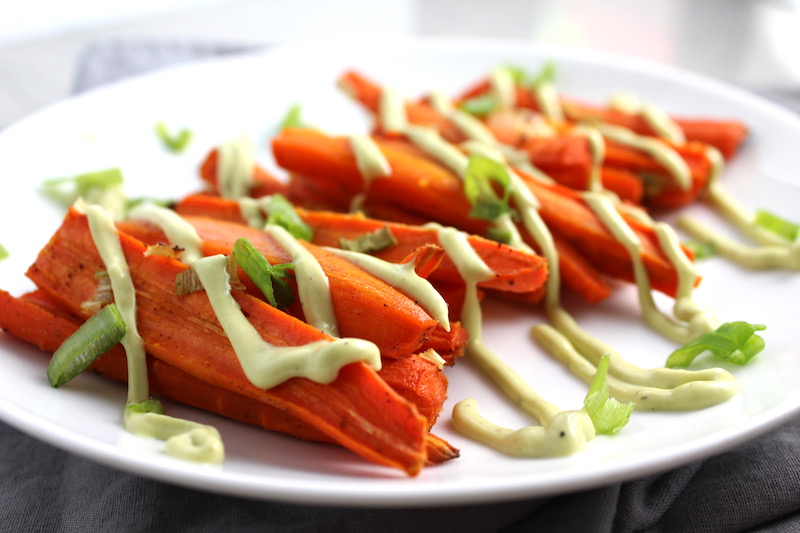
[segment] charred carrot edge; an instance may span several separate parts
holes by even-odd
[[[685,118],[673,116],[673,120],[681,127],[687,140],[704,143],[715,147],[728,159],[734,156],[749,134],[747,127],[739,121],[724,119]],[[643,135],[653,135],[653,131],[641,116],[628,114],[611,108],[587,104],[571,98],[562,98],[562,106],[568,119],[575,122],[597,120],[625,127]],[[540,111],[537,100],[530,91],[518,85],[516,89],[516,105],[520,107]],[[462,94],[457,100],[461,101],[487,93],[491,89],[488,80],[480,80]]]
[[[599,218],[587,205],[577,192],[556,184],[547,184],[520,173],[540,203],[540,215],[553,232],[559,235],[567,241],[599,271],[610,276],[630,281],[634,279],[629,253],[611,234]],[[623,217],[639,238],[641,242],[643,261],[647,269],[652,287],[657,290],[674,297],[677,289],[677,274],[674,267],[662,251],[654,231],[623,214]]]
[[[418,351],[424,340],[439,325],[419,305],[395,288],[370,274],[346,260],[318,246],[303,244],[319,262],[328,277],[333,305],[341,335],[367,339],[378,345],[383,355],[389,357],[403,356]],[[185,220],[192,224],[203,242],[203,255],[229,254],[238,238],[245,237],[273,264],[285,263],[292,259],[266,232],[240,224],[206,217],[184,216]],[[154,230],[153,226],[141,221],[129,220],[118,224],[123,231],[149,244],[154,244],[164,239],[159,230]],[[302,314],[299,306],[293,309],[300,319]],[[391,328],[384,327],[386,323],[392,324]]]
[[[398,244],[373,254],[385,260],[398,263],[406,260],[411,253],[427,245],[439,245],[437,233],[434,229],[368,218],[359,214],[346,214],[327,211],[314,211],[297,208],[298,214],[314,231],[313,243],[320,246],[339,247],[339,239],[353,239],[386,226],[397,240]],[[477,236],[469,236],[470,244],[495,273],[496,277],[482,284],[484,288],[515,292],[530,292],[535,290],[546,280],[546,267],[543,258],[516,250],[508,246]],[[236,203],[213,195],[194,194],[183,198],[175,207],[177,212],[186,216],[202,215],[227,221],[244,222]],[[457,269],[450,258],[444,254],[437,268],[430,272],[431,278],[445,281],[458,279]]]
[[[222,332],[206,296],[202,291],[180,296],[174,292],[175,276],[187,267],[175,259],[164,256],[145,256],[146,244],[120,232],[120,243],[131,268],[132,280],[137,290],[137,316],[140,334],[150,355],[211,385],[256,399],[288,412],[325,434],[340,445],[375,463],[398,468],[410,475],[416,475],[425,463],[425,438],[427,422],[413,405],[402,398],[385,383],[370,366],[360,363],[349,364],[342,368],[335,382],[324,385],[302,378],[294,378],[266,391],[253,386],[245,376],[227,338]],[[74,315],[82,316],[80,303],[92,299],[96,288],[95,273],[104,267],[92,242],[86,217],[70,209],[63,223],[28,271],[28,275],[40,289]],[[298,345],[329,338],[318,330],[245,293],[236,291],[234,297],[242,310],[268,343],[280,345]]]
[[[253,184],[249,192],[250,195],[256,197],[274,194],[286,194],[287,184],[271,174],[258,164],[253,167]],[[217,149],[212,149],[207,155],[200,167],[200,177],[209,185],[212,190],[217,190],[218,177],[217,176],[217,169],[219,153]]]
[[[147,364],[150,390],[155,396],[204,410],[231,419],[306,440],[335,443],[330,437],[284,410],[243,395],[213,386],[149,355]],[[0,327],[12,335],[47,352],[53,352],[80,326],[80,321],[62,310],[50,298],[38,291],[15,298],[5,291],[0,290]],[[415,365],[420,383],[435,385],[413,391],[402,389],[401,394],[410,401],[419,400],[423,408],[430,410],[428,426],[432,427],[436,419],[432,415],[440,410],[446,395],[437,379],[446,383],[444,376],[433,375],[431,369]],[[92,370],[114,381],[126,382],[128,377],[124,351],[121,346],[116,346],[93,363]],[[458,450],[445,441],[430,434],[426,434],[426,465],[434,465],[458,457]],[[390,367],[391,380],[401,372]],[[405,381],[397,380],[404,387]]]
[[[719,150],[725,158],[733,157],[748,135],[748,128],[740,121],[720,119],[689,119],[675,116],[671,118],[682,128],[686,140],[699,142],[713,146]],[[601,120],[608,123],[622,126],[642,135],[654,135],[653,130],[640,115],[634,115],[610,108],[590,105],[572,99],[563,101],[564,110],[569,119],[574,121],[589,120]]]
[[[393,170],[392,175],[373,181],[369,187],[368,196],[424,216],[428,219],[459,227],[469,232],[481,234],[485,232],[485,223],[469,218],[470,207],[463,195],[460,179],[442,167],[381,146]],[[553,231],[569,242],[599,271],[628,280],[633,280],[629,254],[585,203],[577,191],[555,184],[546,184],[519,171],[520,175],[541,203],[540,214]],[[360,180],[354,158],[344,140],[320,135],[305,136],[300,129],[273,139],[273,147],[279,164],[291,171],[299,171],[316,180],[335,180],[347,187],[359,192]],[[642,240],[643,258],[654,288],[674,297],[677,286],[677,276],[674,268],[660,249],[653,230],[635,223],[635,230]]]

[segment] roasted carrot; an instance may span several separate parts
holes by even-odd
[[[303,439],[328,443],[334,442],[330,437],[284,410],[247,396],[213,386],[152,356],[147,356],[147,366],[150,391],[155,396],[201,409],[235,420]],[[47,352],[54,352],[66,338],[77,330],[81,321],[67,313],[40,290],[16,298],[0,289],[0,329]],[[398,392],[410,401],[419,401],[418,409],[427,410],[428,426],[432,427],[446,394],[446,379],[441,372],[428,368],[432,363],[418,364],[409,356],[396,366],[389,364],[378,373],[389,377],[383,381],[397,381]],[[126,359],[122,346],[116,346],[93,362],[92,370],[113,380],[124,382],[128,380]],[[426,438],[426,464],[437,464],[458,456],[458,451],[441,439],[427,433]],[[404,381],[399,371],[406,365],[417,370],[415,376]],[[411,391],[408,386],[415,379],[427,386]]]
[[[714,146],[727,158],[733,157],[748,135],[747,127],[739,121],[723,119],[691,119],[674,116],[673,119],[683,131],[685,138],[689,141],[695,141]],[[608,107],[587,104],[571,98],[561,98],[562,107],[568,120],[575,122],[600,121],[621,126],[643,135],[653,135],[653,131],[641,115],[627,113]],[[519,85],[515,86],[516,106],[540,112],[539,104],[530,90]],[[491,89],[488,80],[481,80],[463,93],[457,100],[461,101],[485,94]]]
[[[389,360],[385,360],[380,373],[381,378],[403,397],[417,407],[422,415],[428,420],[429,428],[433,426],[442,410],[443,400],[447,395],[447,380],[443,371],[434,361],[421,356],[416,355],[407,357]]]
[[[686,139],[714,146],[727,158],[733,157],[748,135],[747,127],[739,121],[721,119],[690,119],[679,117],[672,117],[682,130]],[[644,135],[653,135],[654,132],[642,115],[626,113],[612,108],[588,105],[569,98],[562,103],[565,113],[570,120],[576,121],[597,120],[625,127],[637,133]]]
[[[390,262],[400,263],[415,250],[426,245],[439,243],[436,229],[432,228],[389,222],[368,218],[358,214],[346,214],[327,211],[314,211],[297,208],[298,215],[314,230],[313,243],[322,246],[338,247],[340,239],[353,239],[386,227],[397,240],[397,244],[372,254]],[[516,250],[508,246],[476,236],[469,236],[470,244],[497,275],[480,285],[485,288],[514,292],[528,292],[536,290],[546,279],[546,268],[542,258]],[[197,194],[185,197],[176,206],[176,211],[184,216],[200,215],[232,221],[244,222],[236,203],[216,196]],[[445,255],[438,266],[429,274],[434,280],[451,281],[458,279],[458,273],[451,259]]]
[[[145,256],[146,244],[120,232],[120,243],[131,269],[133,283],[137,290],[137,316],[140,334],[150,355],[185,372],[210,385],[250,397],[287,411],[325,434],[339,444],[376,463],[399,468],[411,475],[417,474],[425,462],[425,437],[427,422],[413,405],[402,398],[385,383],[371,367],[361,363],[345,365],[333,383],[325,385],[303,378],[293,378],[268,390],[258,389],[246,378],[227,338],[222,331],[203,291],[180,296],[174,293],[175,277],[187,267],[175,259],[165,256]],[[61,226],[27,273],[40,289],[76,316],[85,316],[80,304],[93,298],[96,287],[95,273],[104,267],[91,238],[86,217],[71,209]],[[320,331],[243,292],[234,291],[234,297],[244,313],[266,341],[272,344],[288,346],[329,339]]]
[[[341,335],[367,339],[377,344],[384,356],[396,357],[416,352],[430,333],[437,327],[437,323],[419,305],[395,288],[331,252],[311,244],[303,243],[320,263],[329,280],[332,301]],[[246,237],[273,264],[291,262],[291,258],[266,232],[240,224],[204,217],[184,216],[186,220],[193,225],[203,242],[203,255],[228,254],[239,237]],[[128,220],[118,225],[128,234],[144,240],[150,245],[159,241],[160,232],[142,221]],[[384,327],[387,322],[392,324],[391,328]]]
[[[434,163],[380,146],[390,163],[392,175],[371,182],[367,197],[377,196],[378,201],[393,205],[428,220],[435,220],[473,233],[484,234],[485,222],[469,218],[470,207],[463,193],[461,182],[452,172]],[[629,254],[584,202],[578,192],[563,186],[541,182],[520,171],[522,177],[541,204],[540,214],[552,231],[565,239],[599,271],[624,279],[633,279]],[[360,192],[361,179],[352,154],[344,139],[320,136],[319,132],[307,137],[302,130],[294,130],[275,138],[273,145],[278,163],[291,171],[305,172],[309,179],[336,181],[355,193]],[[643,243],[643,258],[654,288],[674,297],[677,281],[676,272],[659,247],[652,230],[629,220]]]

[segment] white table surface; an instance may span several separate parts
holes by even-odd
[[[73,23],[56,32],[0,40],[0,129],[70,94],[79,59],[88,44],[99,40],[147,38],[152,39],[263,45],[299,40],[358,35],[375,37],[415,35],[496,37],[593,48],[679,66],[773,95],[797,99],[800,81],[800,3],[795,0],[354,0],[219,0],[156,14],[77,25]],[[0,18],[15,0],[0,0]]]

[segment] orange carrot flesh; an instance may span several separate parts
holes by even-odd
[[[320,384],[304,378],[293,378],[268,390],[258,389],[247,380],[227,338],[222,331],[206,296],[202,291],[180,296],[174,292],[175,276],[188,267],[176,260],[163,256],[145,256],[146,244],[120,232],[120,243],[131,268],[132,280],[137,291],[137,317],[140,334],[150,355],[211,385],[259,400],[286,411],[325,434],[340,445],[376,463],[399,468],[411,475],[417,474],[425,461],[425,436],[427,423],[414,406],[403,399],[384,382],[371,367],[361,363],[348,364],[341,369],[336,380],[329,384]],[[92,299],[96,286],[94,273],[104,268],[92,241],[86,217],[71,209],[62,225],[29,270],[28,275],[44,292],[73,314],[82,316],[80,303]],[[299,345],[329,338],[318,330],[245,293],[234,291],[234,298],[267,343],[284,346]]]
[[[241,394],[215,387],[158,359],[147,355],[148,380],[150,391],[155,396],[210,412],[234,420],[302,439],[326,443],[335,443],[330,437],[284,410]],[[0,289],[0,329],[47,352],[54,352],[66,338],[77,330],[81,320],[71,316],[39,290],[16,298]],[[399,359],[397,365],[390,360],[384,361],[384,367],[378,372],[382,379],[408,401],[414,403],[427,420],[429,429],[433,426],[446,398],[447,381],[442,372],[428,360],[414,356]],[[123,347],[119,344],[93,362],[91,370],[115,381],[128,382],[127,363]],[[425,437],[426,449],[426,465],[435,465],[458,457],[458,451],[447,442],[428,433]]]
[[[333,305],[339,327],[339,333],[343,336],[363,338],[375,343],[386,357],[397,357],[416,352],[437,324],[419,305],[395,288],[331,252],[317,246],[303,244],[315,257],[328,277]],[[204,255],[228,254],[239,237],[247,238],[273,265],[291,261],[290,257],[266,232],[240,224],[203,217],[185,216],[186,220],[193,226],[202,240]],[[158,234],[152,235],[152,225],[138,221],[131,220],[119,224],[125,232],[153,244],[158,241]],[[384,327],[387,322],[392,324],[391,328]]]
[[[686,139],[710,145],[718,149],[728,159],[734,156],[747,137],[748,133],[747,127],[739,121],[723,119],[691,119],[676,116],[672,118],[682,130]],[[571,98],[561,98],[562,104],[567,119],[574,122],[599,121],[624,127],[642,135],[654,135],[654,131],[641,115],[627,113],[608,107],[587,104]],[[538,102],[531,91],[516,85],[516,105],[521,108],[541,111]],[[461,101],[486,94],[491,90],[488,80],[481,80],[463,93],[457,100]]]
[[[678,117],[672,117],[682,130],[687,140],[707,144],[718,149],[726,159],[733,157],[748,135],[747,127],[741,122],[732,120],[702,119],[690,119]],[[563,108],[569,119],[574,121],[597,120],[621,126],[643,135],[654,135],[653,129],[641,115],[627,113],[611,108],[590,105],[571,99],[563,101]]]
[[[283,410],[240,394],[213,386],[160,360],[148,356],[147,366],[150,391],[156,396],[208,411],[235,420],[259,426],[271,431],[275,431],[308,440],[332,442],[327,436]],[[41,294],[31,293],[15,298],[8,293],[0,290],[0,327],[12,335],[33,345],[46,352],[53,352],[58,349],[62,342],[78,329],[80,321],[59,310]],[[128,378],[126,357],[122,345],[117,345],[94,362],[91,368],[96,372],[116,381],[126,382]]]

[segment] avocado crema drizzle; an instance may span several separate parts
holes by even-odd
[[[590,383],[603,356],[610,356],[608,383],[611,396],[645,410],[695,410],[722,403],[741,391],[738,381],[728,372],[719,368],[692,370],[664,368],[643,369],[627,361],[610,346],[586,332],[560,304],[559,258],[549,230],[538,214],[538,200],[511,167],[516,166],[538,180],[552,181],[512,148],[500,143],[481,122],[456,107],[445,97],[433,92],[430,99],[433,106],[460,128],[468,139],[460,147],[447,142],[435,130],[409,124],[405,112],[405,101],[389,87],[382,92],[379,113],[384,131],[401,134],[464,180],[470,154],[480,154],[506,165],[511,197],[523,227],[548,261],[549,272],[544,303],[548,322],[531,327],[533,338],[580,379]],[[575,130],[589,140],[595,166],[583,199],[631,257],[639,301],[646,324],[669,339],[682,345],[720,325],[711,309],[694,301],[693,294],[697,273],[670,225],[654,221],[642,210],[623,205],[614,194],[602,189],[598,177],[604,153],[603,135],[647,152],[661,162],[684,190],[691,186],[691,178],[685,164],[667,144],[608,125],[581,125]],[[479,415],[474,399],[462,400],[452,410],[455,429],[476,440],[510,455],[533,457],[566,455],[581,451],[596,433],[585,411],[564,411],[543,399],[511,368],[481,342],[481,313],[475,285],[493,274],[456,229],[439,228],[439,241],[456,265],[468,288],[462,318],[470,337],[466,355],[502,389],[508,397],[541,424],[515,430],[498,426]],[[640,241],[618,212],[623,210],[654,229],[662,249],[678,273],[678,288],[671,316],[657,308],[642,257]],[[500,105],[513,106],[513,86],[502,69],[495,69],[490,77],[491,89]],[[666,114],[651,106],[643,110],[655,131],[675,136],[675,130]],[[493,222],[511,234],[510,245],[531,252],[508,213]],[[540,83],[534,93],[550,99],[542,109],[557,109],[553,90]],[[707,151],[712,162],[715,150]]]

